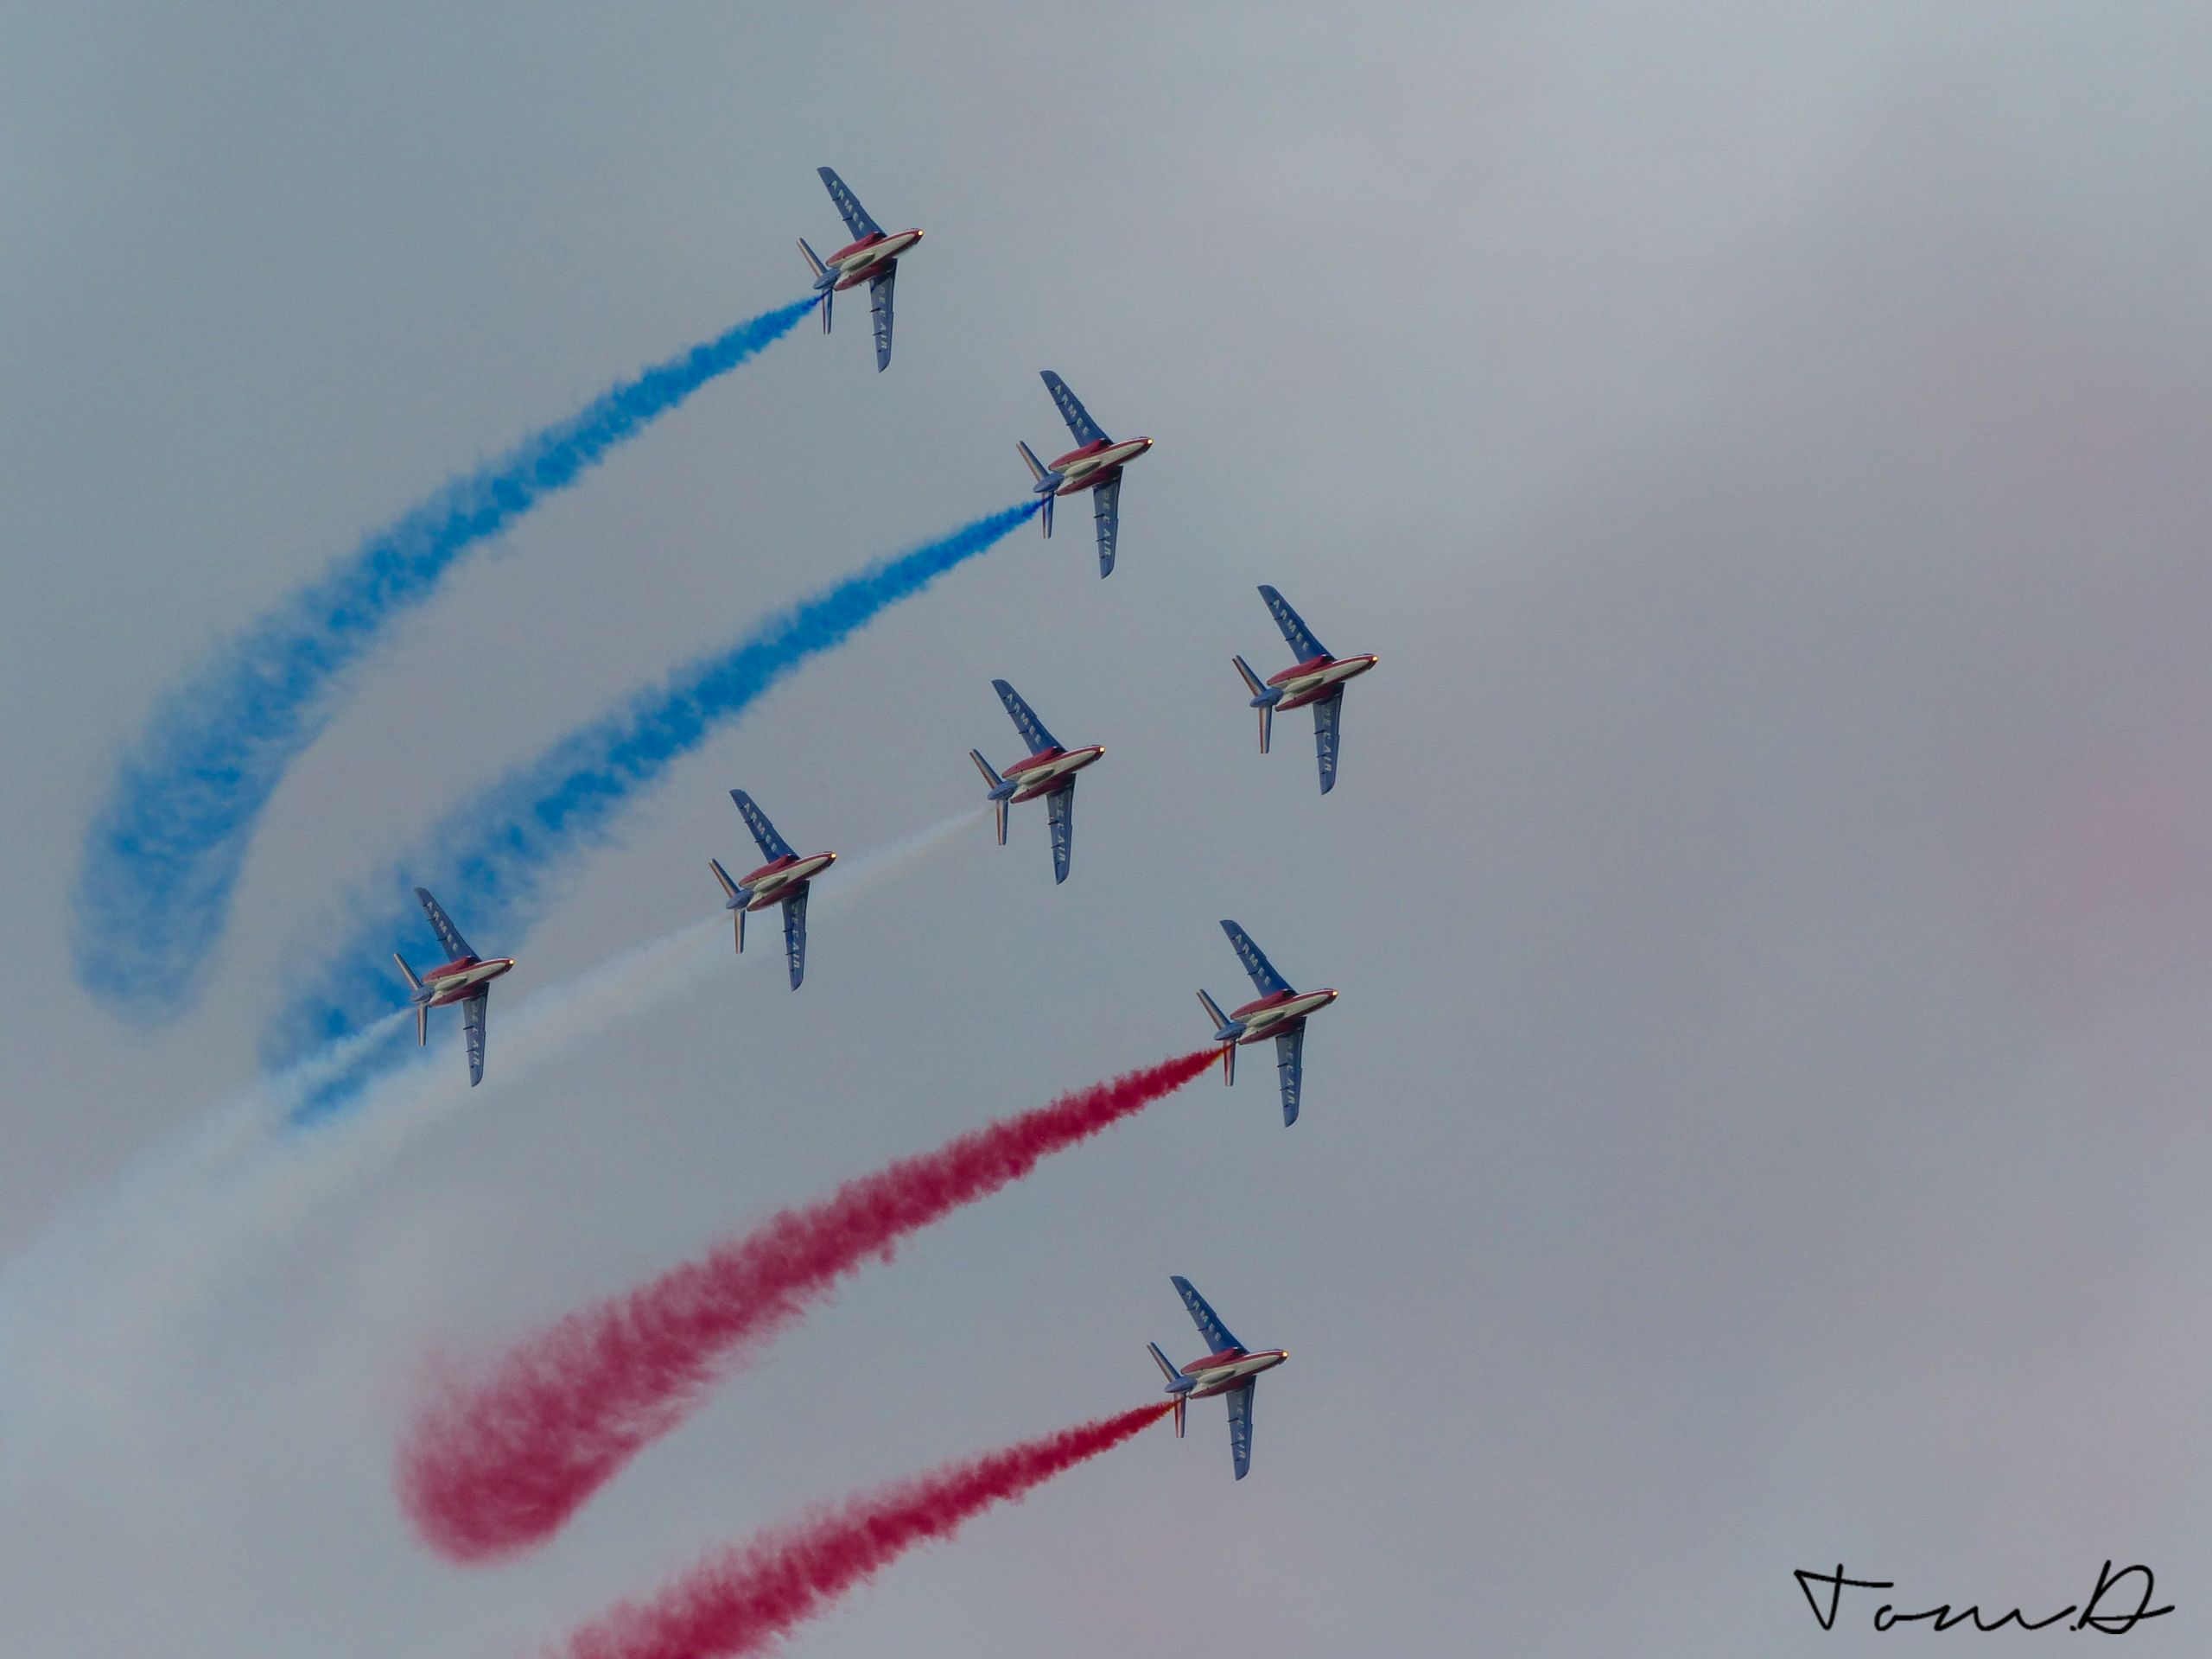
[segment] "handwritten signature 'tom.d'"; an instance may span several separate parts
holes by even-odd
[[[2018,1606],[1994,1621],[1984,1620],[1978,1605],[1954,1613],[1948,1603],[1910,1613],[1898,1611],[1894,1604],[1885,1602],[1873,1612],[1872,1624],[1877,1631],[1888,1631],[1897,1625],[1928,1621],[1935,1630],[1946,1630],[1969,1621],[1976,1630],[1988,1634],[2014,1624],[2024,1631],[2044,1629],[2078,1614],[2069,1627],[2072,1630],[2094,1630],[2106,1634],[2127,1634],[2138,1623],[2173,1612],[2172,1604],[2152,1608],[2155,1581],[2150,1567],[2138,1564],[2114,1572],[2113,1561],[2106,1560],[2088,1604],[2073,1603],[2050,1616],[2031,1621]],[[1895,1589],[1897,1581],[1851,1579],[1840,1562],[1832,1573],[1796,1570],[1794,1574],[1822,1630],[1835,1628],[1844,1589],[1885,1591]],[[2129,1608],[2120,1587],[2139,1576],[2139,1599]]]

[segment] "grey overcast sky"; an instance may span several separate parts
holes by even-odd
[[[1107,427],[1159,440],[1123,492],[1121,568],[1100,583],[1081,514],[1012,540],[799,674],[686,764],[564,883],[496,1001],[486,1089],[177,1306],[55,1395],[9,1383],[75,1351],[67,1306],[0,1359],[0,1650],[29,1656],[493,1655],[523,1651],[705,1548],[852,1488],[1151,1396],[1144,1339],[1191,1348],[1166,1276],[1189,1274],[1244,1338],[1294,1353],[1262,1390],[1253,1477],[1235,1484],[1215,1404],[904,1562],[792,1644],[810,1655],[1869,1653],[1872,1598],[1822,1638],[1789,1575],[1841,1560],[1911,1605],[2078,1601],[2106,1557],[2149,1562],[2179,1612],[2136,1633],[2131,1654],[2202,1653],[2212,1607],[2212,1222],[2204,1079],[2212,1069],[2212,566],[2208,566],[2212,15],[2186,5],[957,5],[21,6],[0,19],[0,1252],[22,1261],[253,1077],[260,1022],[359,882],[493,773],[823,579],[1020,496],[1015,440],[1057,437],[1037,369],[1062,371]],[[1344,989],[1308,1041],[1305,1118],[1281,1128],[1263,1066],[1188,1091],[873,1267],[519,1566],[459,1572],[412,1543],[389,1492],[389,1452],[428,1350],[479,1351],[850,1173],[1204,1036],[1192,988],[1239,988],[1216,918],[1239,917],[1290,976]],[[829,162],[883,221],[928,229],[900,280],[897,359],[877,376],[856,304],[829,341],[802,327],[533,515],[401,628],[272,804],[194,1012],[158,1032],[119,1025],[71,979],[66,901],[85,824],[153,702],[233,631],[437,483],[649,361],[804,290],[795,238],[842,240],[813,169]],[[974,804],[966,747],[1012,753],[994,675],[1108,759],[1084,781],[1071,880],[1056,890],[1034,807],[1003,852],[972,830],[816,928],[804,990],[751,960],[515,1087],[499,1087],[499,1009],[714,908],[705,859],[747,850],[724,790],[745,785],[796,842],[864,852]],[[1382,656],[1347,702],[1342,783],[1319,799],[1302,715],[1263,761],[1228,655],[1282,665],[1255,582],[1277,583],[1333,649]]]

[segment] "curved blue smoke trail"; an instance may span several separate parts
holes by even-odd
[[[429,599],[460,557],[580,477],[610,451],[787,333],[813,308],[811,297],[762,314],[613,388],[569,418],[533,435],[505,455],[449,483],[365,541],[338,567],[255,622],[191,680],[161,700],[137,744],[121,762],[109,797],[86,832],[73,903],[73,947],[79,982],[119,1011],[151,1022],[175,1017],[194,997],[197,971],[226,927],[232,896],[257,819],[292,761],[316,739],[336,709],[343,672],[379,641],[395,620]]]
[[[412,887],[429,887],[480,950],[511,951],[543,910],[546,879],[582,850],[604,842],[626,807],[724,722],[743,712],[783,676],[810,658],[834,648],[887,607],[919,593],[938,577],[991,547],[1039,512],[1033,500],[980,518],[947,536],[860,570],[762,623],[729,649],[678,668],[662,685],[634,695],[620,708],[560,740],[540,756],[448,812],[425,838],[352,901],[352,917],[320,969],[296,990],[264,1035],[264,1064],[276,1070],[405,1006],[404,991],[389,961],[391,949],[427,936]],[[356,1071],[300,1106],[292,1121],[308,1123],[342,1109],[358,1093],[359,1084],[405,1053],[407,1033],[363,1058]]]

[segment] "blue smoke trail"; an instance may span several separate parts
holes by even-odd
[[[412,887],[430,887],[480,950],[512,950],[543,909],[545,879],[582,849],[605,842],[623,810],[669,768],[807,658],[836,647],[887,607],[919,593],[938,577],[987,550],[1036,514],[1034,500],[987,515],[944,537],[857,572],[760,625],[730,649],[679,668],[662,686],[635,695],[619,710],[579,729],[453,811],[353,904],[352,919],[320,973],[294,994],[264,1036],[263,1059],[273,1071],[405,1006],[404,989],[389,961],[391,949],[428,938]],[[367,1077],[404,1054],[404,1033],[363,1059],[358,1071],[301,1105],[292,1121],[308,1123],[343,1108]]]
[[[86,834],[73,905],[73,945],[79,982],[120,1011],[152,1022],[174,1018],[194,999],[197,970],[226,929],[233,890],[257,818],[292,761],[317,738],[336,709],[340,676],[378,642],[393,620],[429,599],[452,565],[700,389],[785,335],[814,307],[811,297],[759,315],[613,388],[567,420],[542,430],[499,459],[451,482],[364,542],[341,565],[259,620],[189,682],[163,698]]]

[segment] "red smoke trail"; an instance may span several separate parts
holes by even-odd
[[[1093,1085],[846,1183],[824,1201],[778,1213],[751,1230],[630,1292],[576,1312],[523,1342],[478,1377],[445,1377],[400,1446],[396,1477],[401,1503],[424,1541],[451,1560],[478,1564],[512,1556],[543,1541],[643,1447],[683,1420],[721,1373],[799,1316],[809,1304],[872,1256],[889,1260],[899,1239],[1024,1176],[1045,1156],[1077,1143],[1179,1088],[1206,1069],[1215,1052],[1209,1048]]]
[[[954,1465],[869,1496],[849,1499],[841,1508],[706,1558],[646,1599],[626,1602],[575,1631],[556,1653],[571,1659],[721,1659],[759,1651],[917,1544],[949,1536],[965,1521],[998,1503],[1017,1501],[1045,1481],[1128,1440],[1173,1408],[1154,1404]]]

